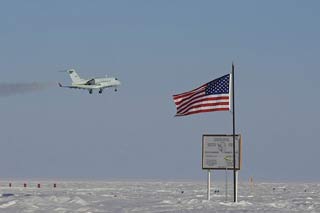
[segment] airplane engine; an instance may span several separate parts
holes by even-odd
[[[96,83],[95,79],[92,79],[86,82],[88,83],[85,84],[90,85],[95,85]]]

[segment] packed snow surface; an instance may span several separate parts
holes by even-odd
[[[239,184],[239,203],[232,203],[232,185],[227,186],[229,194],[226,200],[224,182],[214,183],[211,188],[211,201],[207,200],[207,187],[205,182],[182,182],[176,181],[172,182],[160,181],[75,181],[56,182],[48,181],[33,181],[27,182],[27,188],[22,187],[24,182],[11,182],[13,187],[9,187],[8,182],[0,182],[0,212],[93,212],[146,212],[150,213],[161,212],[320,212],[320,184],[314,183],[271,183]],[[37,183],[41,183],[41,188],[37,188]],[[57,184],[56,188],[53,187],[53,183]]]

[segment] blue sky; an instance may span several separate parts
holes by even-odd
[[[70,82],[69,77],[57,70],[75,68],[82,78],[107,75],[117,77],[123,82],[117,93],[107,89],[103,95],[89,95],[87,91],[70,90],[53,87],[43,91],[0,98],[1,107],[0,116],[1,141],[0,158],[1,178],[81,178],[114,179],[118,178],[167,179],[204,179],[206,174],[201,168],[201,136],[205,133],[232,133],[232,118],[229,112],[208,113],[180,118],[174,118],[175,110],[171,95],[189,90],[231,71],[231,62],[235,63],[237,131],[243,135],[243,163],[239,178],[245,181],[251,176],[259,180],[315,181],[320,179],[318,168],[320,144],[317,134],[320,130],[319,123],[319,80],[320,18],[318,1],[105,1],[1,1],[0,14],[0,57],[1,83],[30,82]]]

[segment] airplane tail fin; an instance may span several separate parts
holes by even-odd
[[[82,81],[82,80],[79,75],[78,75],[74,69],[71,69],[67,70],[68,73],[69,74],[71,79],[73,83],[77,83]]]

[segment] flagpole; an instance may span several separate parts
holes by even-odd
[[[237,190],[236,183],[237,185],[236,171],[236,167],[235,150],[235,97],[234,80],[234,65],[232,62],[232,103],[233,121],[233,176],[234,182],[233,180],[234,192],[234,202],[237,202]]]

